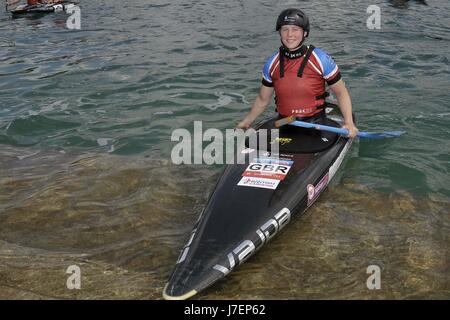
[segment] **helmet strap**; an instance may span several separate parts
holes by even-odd
[[[281,50],[280,52],[286,57],[290,59],[295,59],[300,57],[304,55],[307,49],[305,45],[303,45],[305,39],[303,39],[297,48],[293,50],[291,50],[284,45],[282,41],[281,40],[282,47],[280,48]]]

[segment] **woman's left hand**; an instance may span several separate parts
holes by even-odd
[[[352,138],[356,137],[359,131],[357,127],[352,123],[350,124],[344,124],[343,127],[349,131],[349,133],[347,137]]]

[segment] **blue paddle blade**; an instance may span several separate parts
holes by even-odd
[[[358,133],[358,137],[365,138],[373,139],[377,139],[390,138],[397,137],[406,133],[405,131],[386,131],[384,132],[377,133],[371,132],[360,132]]]
[[[331,132],[346,136],[348,135],[348,129],[334,127],[306,122],[295,120],[297,121],[290,122],[289,125],[292,125],[307,128],[325,131]],[[397,137],[405,133],[405,131],[388,131],[384,132],[377,133],[371,132],[359,132],[357,137],[372,139],[377,139]],[[284,123],[280,119],[281,125],[286,124]]]

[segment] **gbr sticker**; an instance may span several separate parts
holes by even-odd
[[[249,165],[243,173],[242,175],[245,177],[263,178],[268,179],[278,180],[280,181],[284,179],[290,170],[291,166],[283,163],[264,163],[254,162],[249,164]]]

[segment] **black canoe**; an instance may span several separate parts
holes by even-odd
[[[174,270],[163,292],[163,298],[170,300],[187,299],[216,282],[246,260],[290,222],[294,215],[300,215],[314,202],[333,177],[340,166],[352,143],[352,139],[327,132],[307,129],[291,126],[282,126],[279,133],[279,154],[265,153],[262,157],[250,148],[246,164],[227,165],[197,222],[187,243],[182,249]],[[327,108],[327,118],[322,124],[341,127],[343,119],[335,105],[334,108]],[[262,124],[261,128],[273,128],[275,119],[271,119]]]
[[[13,17],[17,17],[26,14],[43,14],[57,12],[65,12],[68,7],[74,5],[74,2],[66,1],[62,1],[54,4],[50,4],[22,5],[17,6],[14,10],[9,10]]]

